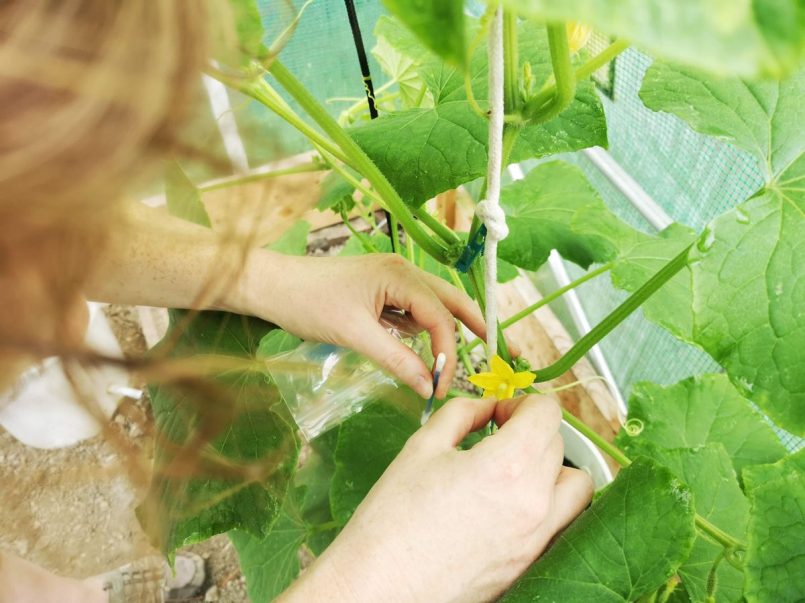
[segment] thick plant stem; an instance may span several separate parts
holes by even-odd
[[[422,206],[413,211],[414,215],[434,233],[440,237],[443,241],[449,245],[459,244],[461,240],[458,235],[428,212],[423,206]]]
[[[519,56],[517,28],[517,14],[513,11],[507,9],[504,13],[503,34],[504,80],[504,114],[514,114],[519,108],[520,101],[519,94]]]
[[[264,105],[295,128],[317,146],[325,150],[343,163],[349,163],[346,157],[338,147],[299,117],[275,91],[261,77],[255,80],[247,82],[239,82],[235,84],[236,89]]]
[[[725,549],[742,550],[746,550],[746,545],[731,536],[716,526],[700,515],[696,514],[695,519],[696,527],[725,548]]]
[[[418,244],[423,249],[438,261],[449,264],[456,260],[460,251],[459,247],[449,249],[423,231],[399,195],[379,169],[350,136],[338,124],[282,63],[275,61],[271,65],[270,72],[282,86],[302,107],[335,143],[348,159],[347,163],[369,180],[373,187],[383,199],[391,212],[397,217],[404,229]]]
[[[690,245],[669,262],[589,332],[578,340],[565,355],[552,365],[536,371],[536,381],[540,382],[552,380],[566,372],[597,343],[640,306],[655,292],[688,264],[688,256]]]
[[[201,192],[207,192],[265,180],[283,176],[310,172],[325,171],[330,169],[327,165],[321,162],[311,162],[295,166],[264,172],[258,172],[226,179],[209,183],[198,187]]]
[[[629,47],[629,42],[625,40],[616,40],[600,53],[592,58],[576,69],[575,74],[575,78],[577,82],[585,79],[612,60],[619,54]],[[542,106],[554,96],[556,92],[556,83],[554,81],[545,86],[539,93],[529,100],[529,104],[534,107]]]
[[[548,304],[557,299],[569,291],[594,278],[599,275],[611,270],[614,264],[612,261],[596,269],[585,274],[581,277],[561,288],[544,297],[530,306],[513,315],[509,318],[501,322],[501,326],[504,330]],[[469,351],[478,345],[482,342],[480,338],[476,338],[470,342],[464,347],[464,351]]]
[[[482,313],[486,312],[485,303],[485,290],[482,264],[478,263],[474,263],[470,268],[468,274],[473,291]],[[502,358],[507,364],[511,365],[512,361],[500,322],[495,325],[498,330],[498,341],[497,350],[486,350],[489,355],[496,354]]]
[[[582,80],[588,77],[593,73],[608,63],[630,46],[629,42],[622,39],[617,39],[601,52],[590,59],[578,68],[575,73],[577,80]]]
[[[538,95],[527,102],[523,109],[523,117],[531,123],[538,124],[549,120],[561,113],[572,101],[575,95],[576,85],[576,78],[573,70],[569,48],[566,27],[564,23],[550,23],[547,27],[549,45],[553,70],[556,83],[555,92],[548,102],[543,104]]]

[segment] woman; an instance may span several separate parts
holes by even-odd
[[[24,367],[49,354],[69,355],[79,348],[87,322],[85,300],[186,308],[220,308],[264,318],[305,339],[337,343],[363,352],[425,397],[431,393],[429,370],[415,354],[388,335],[377,321],[384,304],[406,309],[431,335],[435,352],[445,352],[448,360],[436,395],[444,397],[455,370],[454,316],[481,336],[484,328],[479,311],[466,295],[395,256],[344,258],[292,258],[224,241],[209,231],[177,220],[154,219],[147,210],[125,199],[153,177],[156,163],[168,152],[187,152],[177,127],[206,59],[205,26],[221,20],[205,12],[209,7],[196,0],[65,0],[35,3],[18,0],[0,6],[0,309],[0,390],[10,387]],[[532,396],[499,402],[453,399],[413,436],[331,546],[281,598],[285,601],[471,601],[492,599],[504,591],[591,499],[591,480],[581,472],[562,468],[562,442],[558,435],[560,412],[553,399]],[[0,553],[0,602],[107,601],[107,595],[98,583],[61,578],[5,553]],[[464,436],[494,419],[501,429],[468,452],[454,449]]]

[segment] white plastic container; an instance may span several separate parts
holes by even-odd
[[[60,360],[54,356],[44,360],[37,366],[26,371],[13,389],[0,395],[0,425],[24,444],[34,447],[48,449],[69,446],[98,434],[103,426],[77,398],[74,390],[68,381]],[[83,391],[90,392],[97,407],[104,419],[110,419],[121,398],[121,389],[127,386],[129,377],[127,372],[119,366],[101,365],[96,367],[76,369],[73,373],[75,378],[81,382]],[[109,325],[101,304],[89,303],[89,324],[85,341],[90,348],[105,355],[122,358],[122,351]]]
[[[564,441],[564,456],[577,467],[588,472],[592,478],[596,491],[613,480],[613,475],[602,454],[594,444],[568,423],[562,421],[560,428],[560,433]]]

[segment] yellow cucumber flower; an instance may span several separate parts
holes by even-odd
[[[490,359],[490,372],[480,373],[467,377],[471,383],[484,390],[483,396],[499,399],[508,399],[514,395],[515,390],[527,387],[533,383],[535,379],[534,373],[524,371],[515,373],[513,369],[499,356],[495,355]]]
[[[592,27],[576,22],[567,22],[566,26],[569,49],[571,54],[575,54],[581,50],[587,43],[592,31]]]

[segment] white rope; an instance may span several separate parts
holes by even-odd
[[[503,48],[503,8],[498,6],[490,29],[488,45],[489,83],[489,98],[491,111],[489,127],[489,156],[487,170],[487,192],[486,199],[478,204],[475,212],[487,229],[484,254],[485,260],[485,282],[487,341],[488,354],[495,354],[497,350],[497,243],[508,235],[505,215],[499,204],[502,165],[502,140],[504,117],[504,71]]]

